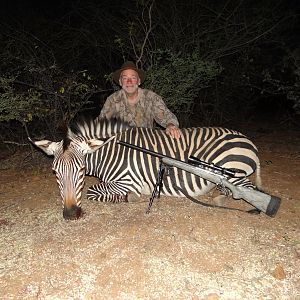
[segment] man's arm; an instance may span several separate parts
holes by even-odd
[[[166,128],[166,134],[170,135],[172,138],[176,138],[177,139],[181,136],[181,132],[179,128],[179,123],[177,117],[169,110],[161,97],[155,94],[154,95],[154,118],[157,123],[165,128]]]

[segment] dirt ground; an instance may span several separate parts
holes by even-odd
[[[259,128],[242,130],[259,146],[264,190],[282,199],[282,204],[274,219],[262,214],[253,216],[244,212],[203,207],[183,198],[164,197],[155,201],[150,214],[144,214],[150,197],[143,197],[139,203],[105,204],[83,200],[84,217],[76,221],[65,221],[62,217],[61,202],[54,176],[51,171],[51,160],[37,153],[37,158],[44,161],[41,167],[28,167],[28,159],[18,155],[0,160],[0,291],[0,299],[203,299],[207,300],[226,299],[300,299],[300,131]],[[226,206],[246,210],[252,207],[245,202],[227,199]],[[86,178],[87,186],[95,182],[95,178]],[[209,195],[200,199],[211,202]]]

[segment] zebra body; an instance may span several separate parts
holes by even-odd
[[[159,165],[159,159],[155,157],[118,144],[117,140],[121,140],[186,162],[189,156],[193,156],[210,163],[226,168],[235,170],[236,176],[229,180],[234,184],[255,188],[248,177],[255,172],[260,186],[260,164],[256,147],[247,137],[236,131],[223,128],[208,127],[204,128],[189,128],[183,129],[180,139],[174,139],[166,135],[165,131],[146,128],[131,128],[119,121],[96,120],[89,123],[77,124],[75,129],[69,130],[67,141],[58,143],[41,141],[34,143],[47,153],[54,155],[53,168],[56,174],[65,209],[67,200],[69,206],[80,206],[81,191],[83,187],[85,174],[99,178],[99,183],[89,188],[87,194],[88,199],[116,202],[125,201],[127,193],[144,194],[150,194],[155,184]],[[169,177],[165,175],[161,194],[180,197],[184,195],[175,187],[178,186],[191,196],[203,195],[210,191],[215,185],[199,177],[177,168],[173,168]],[[49,150],[50,144],[55,150],[51,153],[47,152],[45,148]],[[65,193],[72,193],[73,201]]]

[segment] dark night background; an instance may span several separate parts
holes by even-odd
[[[176,0],[162,1],[70,1],[2,1],[0,11],[1,73],[0,140],[21,140],[26,138],[26,129],[37,135],[46,132],[53,137],[59,136],[62,126],[81,114],[97,115],[105,99],[115,88],[108,76],[126,60],[133,60],[142,68],[147,71],[148,77],[144,85],[162,95],[170,108],[178,115],[182,126],[206,126],[211,125],[234,126],[241,123],[258,122],[278,123],[288,127],[298,127],[298,118],[300,110],[299,89],[299,1],[236,1],[204,0],[180,1]]]

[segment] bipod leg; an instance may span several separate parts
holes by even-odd
[[[156,182],[153,190],[152,193],[151,197],[149,201],[148,207],[146,211],[146,214],[149,214],[155,197],[159,198],[163,184],[163,178],[165,170],[165,166],[161,159],[160,158],[159,170],[157,176]]]

